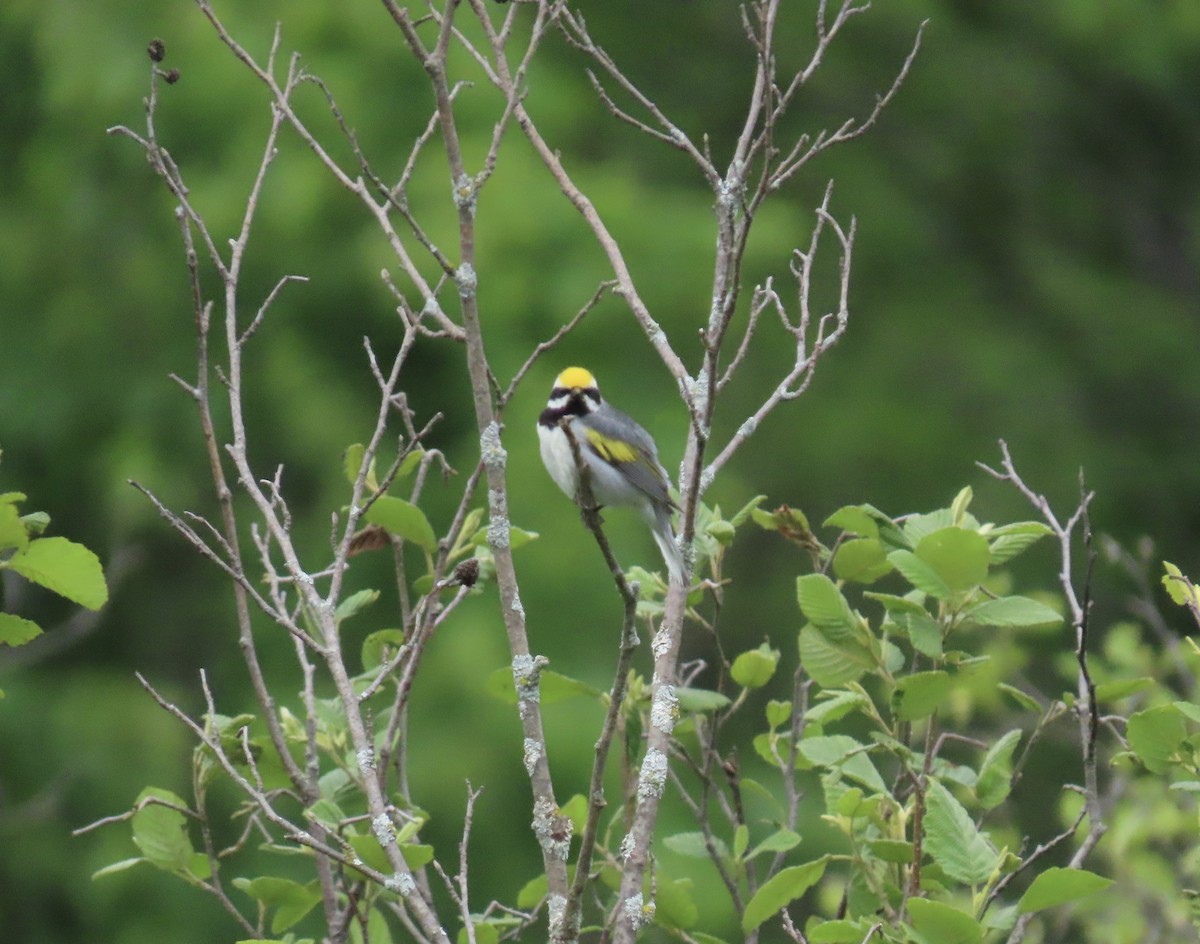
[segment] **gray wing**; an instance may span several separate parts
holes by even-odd
[[[653,440],[647,432],[631,418],[611,405],[606,403],[606,410],[591,413],[588,417],[589,422],[603,437],[627,441],[638,450],[639,458],[632,462],[615,462],[599,453],[590,443],[583,442],[593,453],[621,470],[632,484],[656,502],[672,504],[669,492],[669,476],[657,457],[657,451]]]

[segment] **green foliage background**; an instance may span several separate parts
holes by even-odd
[[[821,516],[842,504],[867,500],[894,513],[942,505],[966,481],[996,517],[1011,516],[1018,500],[974,469],[1006,437],[1026,479],[1071,502],[1081,464],[1099,495],[1096,526],[1127,540],[1149,532],[1185,572],[1197,572],[1200,476],[1193,440],[1200,416],[1197,318],[1200,313],[1200,7],[1195,2],[916,0],[884,4],[854,20],[789,119],[812,131],[864,113],[892,76],[921,20],[931,18],[917,65],[897,99],[868,137],[824,157],[761,218],[745,283],[784,273],[788,250],[803,241],[827,177],[836,177],[835,212],[859,217],[850,330],[802,400],[768,421],[710,497],[733,509],[758,492]],[[0,488],[22,488],[62,533],[99,551],[113,578],[113,598],[96,629],[66,645],[0,661],[0,926],[12,940],[141,942],[230,940],[234,929],[217,907],[163,875],[134,871],[92,884],[91,871],[134,852],[121,829],[71,839],[70,829],[128,807],[145,783],[185,790],[190,746],[182,730],[150,702],[131,676],[137,668],[188,709],[198,709],[197,669],[206,667],[224,711],[249,704],[224,582],[173,536],[126,480],[137,478],[173,507],[211,513],[214,503],[191,404],[166,375],[195,370],[185,271],[171,204],[132,143],[104,136],[106,126],[140,122],[148,39],[161,35],[182,81],[163,91],[159,128],[216,232],[237,220],[268,117],[262,92],[219,44],[192,4],[15,0],[0,9]],[[391,302],[377,275],[389,256],[373,229],[294,138],[286,135],[251,246],[249,286],[264,294],[284,272],[312,278],[286,290],[250,354],[253,458],[264,473],[283,462],[290,503],[315,555],[327,539],[329,512],[343,502],[340,451],[369,432],[376,407],[361,336],[385,350],[398,335]],[[543,535],[520,555],[532,640],[561,672],[603,685],[614,661],[619,610],[575,514],[540,469],[532,426],[554,372],[569,362],[587,362],[608,394],[651,428],[669,466],[678,461],[684,417],[668,378],[619,302],[608,299],[530,378],[507,417],[514,521]],[[553,41],[531,75],[528,107],[621,239],[651,310],[689,356],[708,301],[712,247],[710,200],[682,157],[643,140],[602,113],[572,51]],[[462,779],[486,785],[474,830],[479,899],[509,897],[536,868],[516,718],[480,693],[485,676],[508,659],[492,598],[473,599],[431,649],[414,703],[414,767],[440,853],[452,851],[463,805]],[[605,272],[600,253],[517,134],[480,202],[481,302],[495,365],[503,378],[585,301]],[[245,46],[265,54],[274,20],[284,20],[284,44],[327,81],[385,176],[397,173],[431,106],[426,85],[379,5],[262,3],[222,11]],[[587,3],[590,27],[678,123],[726,154],[745,96],[750,60],[731,2]],[[766,534],[736,546],[723,629],[734,652],[797,620],[791,582],[799,563]],[[406,388],[420,412],[447,414],[434,439],[463,473],[477,454],[464,367],[449,349],[429,345],[414,362]],[[558,777],[583,785],[598,710],[572,701],[554,715],[549,734]],[[718,437],[731,433],[764,395],[789,352],[779,346],[732,388],[720,411]],[[444,165],[433,147],[418,170],[415,206],[435,237],[452,246]],[[462,92],[470,155],[481,158],[496,100],[483,86]],[[613,539],[626,562],[657,562],[639,526],[612,515]],[[72,612],[49,594],[13,595],[4,600],[47,626]],[[797,62],[807,53],[811,3],[787,5]],[[355,586],[388,586],[385,564],[355,563]],[[280,692],[295,691],[287,640],[275,640]],[[453,492],[431,490],[428,513],[444,526]],[[360,631],[389,624],[386,594]]]

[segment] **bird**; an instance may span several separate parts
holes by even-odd
[[[662,554],[672,581],[681,581],[684,574],[683,558],[672,526],[672,512],[678,510],[669,493],[670,478],[658,458],[656,444],[648,432],[633,419],[603,399],[594,375],[583,367],[568,367],[557,376],[545,409],[539,416],[537,428],[542,460],[552,479],[567,496],[574,500],[578,492],[579,476],[573,452],[563,427],[569,427],[577,441],[582,459],[589,468],[592,494],[599,506],[633,507],[646,522]]]

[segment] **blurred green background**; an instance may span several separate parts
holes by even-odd
[[[1197,568],[1200,268],[1200,6],[1193,1],[901,0],[856,16],[788,117],[788,133],[832,127],[867,112],[929,17],[923,47],[908,82],[871,134],[816,161],[762,213],[745,268],[746,289],[772,273],[787,290],[786,265],[830,176],[838,218],[858,217],[850,329],[802,400],[775,413],[709,494],[729,512],[760,492],[821,518],[842,504],[868,501],[893,514],[938,507],[972,483],[981,518],[1025,516],[1017,498],[974,468],[1006,437],[1027,480],[1059,502],[1073,501],[1080,466],[1097,492],[1095,525],[1126,541],[1147,533],[1187,572]],[[263,93],[189,2],[6,0],[0,21],[0,490],[22,489],[61,533],[96,549],[111,573],[112,603],[90,624],[48,594],[6,583],[4,606],[54,628],[43,643],[0,658],[0,926],[7,941],[233,941],[237,929],[213,902],[148,867],[92,883],[92,870],[136,853],[123,826],[72,839],[71,829],[128,807],[145,783],[187,792],[190,742],[133,680],[137,669],[183,706],[199,711],[198,669],[207,669],[222,711],[250,709],[227,588],[126,482],[136,478],[175,508],[211,514],[214,504],[195,413],[168,373],[194,373],[193,322],[173,205],[133,142],[104,135],[110,125],[140,126],[148,81],[147,40],[162,36],[181,82],[162,91],[157,125],[220,242],[236,227],[269,118]],[[252,456],[264,476],[278,466],[313,570],[326,554],[329,514],[345,501],[341,450],[368,437],[377,410],[361,338],[387,353],[399,338],[392,302],[378,275],[390,253],[354,200],[330,181],[294,134],[285,133],[252,239],[242,297],[251,309],[285,272],[312,280],[286,289],[247,355]],[[519,554],[532,643],[560,671],[604,686],[612,667],[619,610],[575,514],[541,470],[532,426],[555,372],[570,362],[591,365],[606,393],[654,432],[669,469],[678,464],[685,428],[673,385],[619,300],[608,299],[531,375],[506,416],[514,522],[543,536]],[[685,159],[612,120],[594,100],[579,56],[553,37],[530,74],[528,108],[621,240],[644,297],[691,366],[711,290],[712,200]],[[433,815],[430,840],[452,856],[469,781],[487,787],[475,819],[476,900],[509,899],[537,869],[516,715],[479,693],[484,677],[509,661],[491,590],[468,602],[431,648],[414,694],[414,793]],[[480,299],[493,366],[502,381],[589,296],[608,271],[586,231],[518,134],[511,133],[479,205]],[[328,82],[381,175],[394,178],[432,107],[423,75],[377,3],[289,4],[277,0],[220,11],[244,46],[265,57],[275,20],[284,21],[283,48]],[[739,125],[752,65],[734,4],[725,0],[582,3],[593,32],[678,124],[726,156]],[[791,581],[801,562],[766,535],[745,533],[735,547],[722,632],[733,652],[771,635],[790,660],[797,619]],[[446,413],[431,440],[465,476],[478,450],[460,349],[422,342],[404,382],[419,416]],[[558,788],[564,798],[584,787],[598,707],[570,701],[548,720]],[[717,441],[730,434],[771,388],[792,357],[772,325],[718,412]],[[455,245],[446,171],[435,139],[414,176],[413,206],[441,246]],[[478,169],[498,99],[480,82],[459,98],[468,155]],[[348,637],[395,622],[386,561],[356,562],[349,589],[379,586],[386,596]],[[802,63],[810,50],[812,3],[784,5],[781,69]],[[263,626],[263,658],[284,700],[299,688],[289,643]],[[613,540],[626,563],[657,564],[656,550],[637,523],[612,515]],[[459,484],[430,487],[424,504],[436,526],[448,524]],[[314,87],[301,94],[302,110],[331,139],[335,132]]]

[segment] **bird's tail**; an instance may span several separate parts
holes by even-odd
[[[655,509],[655,519],[652,526],[652,534],[661,551],[669,573],[670,583],[683,582],[685,573],[683,559],[671,522],[671,510],[669,506],[661,505]]]

